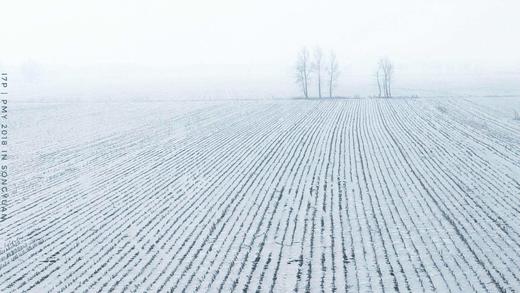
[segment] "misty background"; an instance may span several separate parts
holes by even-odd
[[[295,81],[294,67],[299,50],[304,46],[312,49],[319,45],[326,55],[332,48],[337,55],[341,71],[336,92],[338,96],[373,95],[377,93],[374,75],[379,57],[389,57],[395,65],[394,90],[395,95],[445,96],[484,95],[518,95],[520,91],[520,41],[518,36],[520,3],[512,0],[474,0],[326,1],[276,0],[248,1],[231,0],[157,1],[3,1],[0,10],[3,27],[0,44],[0,69],[10,74],[10,92],[12,99],[37,101],[86,99],[93,100],[134,99],[139,100],[295,97],[301,95]],[[310,95],[316,95],[313,86]]]

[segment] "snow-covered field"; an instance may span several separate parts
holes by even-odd
[[[296,292],[395,291],[481,292],[520,291],[520,121],[513,121],[512,108],[520,108],[520,98],[438,99],[401,99],[297,100],[129,103],[13,104],[10,110],[10,219],[0,224],[0,292],[230,292],[237,291]]]

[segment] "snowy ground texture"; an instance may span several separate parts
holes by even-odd
[[[520,99],[386,99],[243,101],[83,104],[13,104],[10,111],[11,173],[10,220],[1,224],[0,292],[237,292],[241,291],[284,292],[380,292],[384,291],[493,292],[520,291],[520,121],[513,121],[513,109],[520,111]]]

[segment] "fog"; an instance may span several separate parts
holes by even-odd
[[[273,0],[251,1],[228,0],[216,1],[95,1],[4,1],[0,12],[3,28],[0,45],[0,68],[10,74],[12,96],[22,100],[121,99],[267,98],[299,96],[300,92],[294,81],[294,67],[298,51],[304,46],[312,49],[318,46],[326,52],[333,49],[338,56],[341,72],[337,94],[342,96],[371,95],[376,93],[374,74],[378,58],[389,57],[395,65],[395,93],[399,95],[500,95],[520,93],[520,42],[518,36],[520,3],[512,0],[470,0],[330,1]]]

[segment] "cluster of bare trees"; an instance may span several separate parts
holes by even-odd
[[[322,91],[324,86],[328,87],[328,95],[330,98],[334,97],[333,93],[337,83],[339,72],[339,67],[335,53],[332,50],[327,57],[327,61],[323,59],[323,51],[318,46],[313,52],[312,58],[308,49],[304,47],[299,53],[296,66],[296,82],[300,87],[305,98],[309,98],[309,88],[311,84],[311,80],[316,82],[317,93],[319,98],[323,98]],[[323,84],[325,80],[326,85]]]
[[[376,73],[377,84],[378,86],[378,97],[382,97],[391,98],[391,86],[393,71],[394,71],[392,62],[387,58],[380,59]]]
[[[332,49],[324,61],[323,52],[319,46],[313,50],[312,56],[308,49],[305,47],[301,49],[298,55],[296,67],[296,82],[301,89],[304,97],[309,99],[309,89],[312,81],[316,86],[318,98],[323,98],[322,91],[323,87],[328,87],[328,95],[330,98],[334,97],[334,90],[337,85],[340,72],[338,62],[335,54]],[[387,58],[383,58],[379,60],[376,75],[378,90],[378,97],[383,97],[388,98],[392,97],[391,87],[394,68],[392,62]]]

